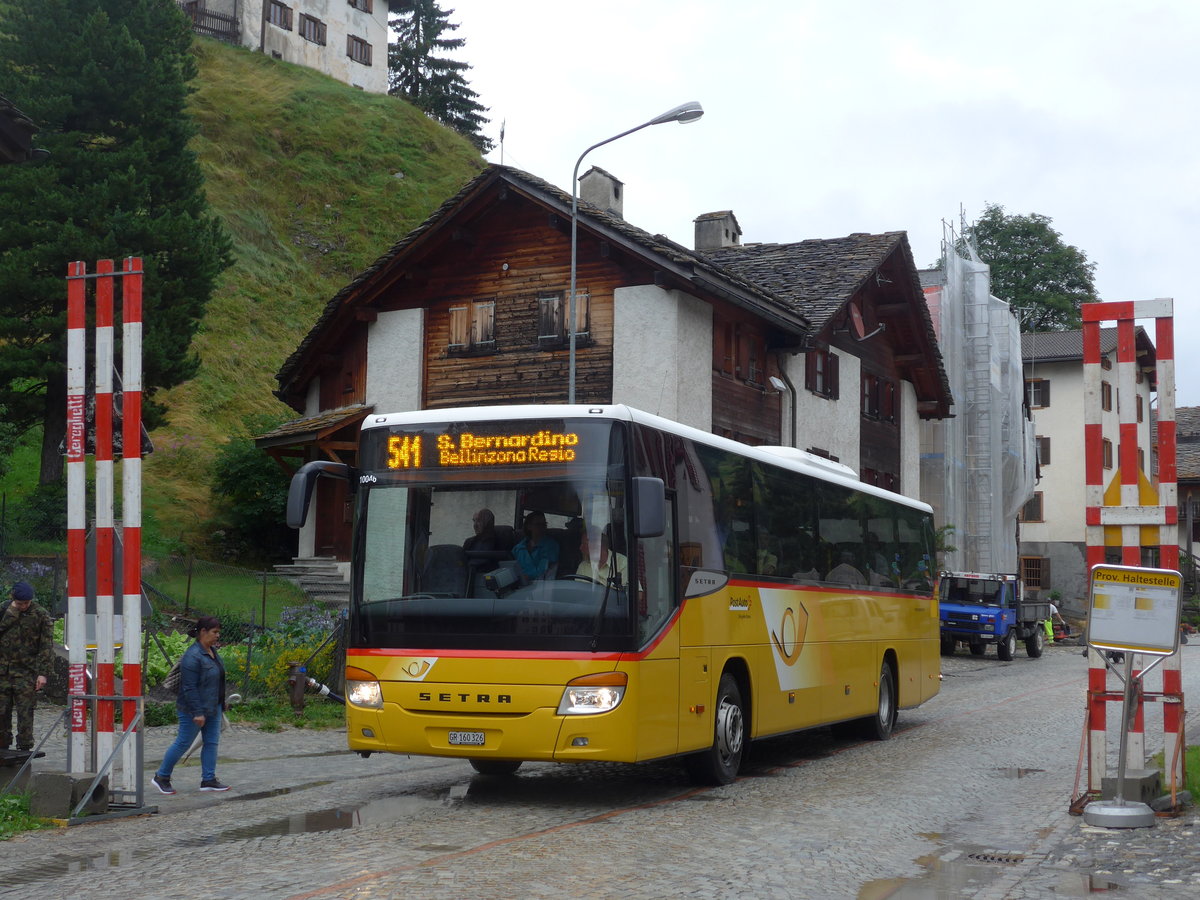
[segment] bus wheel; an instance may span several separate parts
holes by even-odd
[[[1015,629],[1009,629],[1003,638],[997,643],[998,658],[1002,661],[1010,661],[1014,658],[1017,640],[1016,636]]]
[[[516,773],[522,763],[521,761],[471,758],[469,761],[472,767],[480,774],[490,776],[508,776]]]
[[[980,643],[971,643],[969,646],[970,653],[975,656],[984,656],[986,649],[986,644]]]
[[[891,666],[885,661],[882,666],[879,681],[878,707],[876,714],[860,720],[862,737],[871,740],[889,740],[895,727],[898,712],[895,681]]]
[[[1038,623],[1039,627],[1035,627],[1033,634],[1025,640],[1025,645],[1028,657],[1033,658],[1038,658],[1042,656],[1044,647],[1045,637],[1044,632]]]
[[[713,745],[709,748],[685,758],[685,764],[689,774],[694,782],[705,784],[729,784],[735,780],[741,765],[746,741],[746,723],[744,707],[739,686],[733,675],[727,672],[721,676],[715,705]]]

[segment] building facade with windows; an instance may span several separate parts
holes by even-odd
[[[260,51],[282,60],[315,69],[334,78],[372,93],[386,93],[388,89],[387,47],[389,10],[398,0],[178,0],[178,4],[191,19],[195,32]]]
[[[740,227],[730,211],[698,216],[693,250],[635,227],[622,218],[622,183],[596,167],[580,178],[575,316],[570,315],[571,196],[543,180],[508,167],[492,165],[331,299],[311,331],[277,374],[279,396],[302,416],[258,439],[258,445],[291,468],[313,457],[352,462],[358,425],[371,412],[517,403],[562,403],[568,399],[571,329],[575,329],[575,384],[578,403],[621,403],[749,443],[791,446],[848,464],[866,481],[915,496],[919,493],[919,420],[949,415],[952,399],[907,239],[903,232],[784,244],[742,244]],[[300,555],[349,556],[349,505],[341,481],[318,481],[317,512],[301,534]]]
[[[1077,614],[1086,608],[1088,584],[1085,525],[1086,489],[1085,473],[1084,402],[1083,342],[1081,331],[1033,333],[1021,335],[1027,404],[1030,408],[1038,451],[1039,480],[1034,495],[1021,512],[1019,530],[1020,572],[1027,591],[1041,597],[1058,590],[1066,607]],[[1123,404],[1128,404],[1136,425],[1137,459],[1144,490],[1153,490],[1155,477],[1150,406],[1155,392],[1155,349],[1149,337],[1141,327],[1136,329],[1137,372],[1134,396],[1124,397],[1116,387],[1117,329],[1101,329],[1102,376],[1098,400],[1101,410],[1101,449],[1106,505],[1119,505],[1118,453],[1120,442],[1119,423]],[[1158,565],[1157,537],[1154,544],[1143,549],[1143,565]],[[1109,562],[1121,563],[1119,536],[1107,552]]]

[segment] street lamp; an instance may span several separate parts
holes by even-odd
[[[572,193],[571,220],[570,281],[568,318],[569,340],[569,380],[568,403],[575,404],[576,358],[576,274],[577,252],[577,182],[580,165],[587,154],[593,150],[647,127],[670,122],[686,123],[694,121],[705,114],[699,102],[691,101],[671,109],[642,124],[589,146],[579,157],[574,168],[571,181]]]

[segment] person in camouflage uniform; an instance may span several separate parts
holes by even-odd
[[[47,612],[33,602],[34,590],[27,582],[18,582],[12,587],[12,601],[0,608],[0,750],[9,748],[12,738],[12,715],[15,707],[17,722],[17,749],[32,750],[34,743],[34,709],[37,691],[45,687],[52,664],[53,632],[51,619]]]

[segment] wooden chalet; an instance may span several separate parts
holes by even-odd
[[[919,486],[918,419],[948,416],[951,396],[907,239],[903,232],[777,245],[742,245],[734,214],[722,211],[697,217],[695,250],[637,228],[622,219],[623,184],[595,167],[581,178],[577,226],[576,399],[578,403],[622,403],[749,443],[788,444],[842,461],[871,482],[915,494]],[[563,403],[568,399],[571,196],[551,184],[510,167],[492,165],[333,297],[309,333],[278,372],[278,396],[304,416],[260,437],[257,444],[290,468],[312,457],[353,462],[357,427],[369,412],[520,403]],[[316,514],[301,536],[300,554],[348,557],[349,532],[343,484],[322,479]]]

